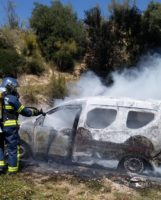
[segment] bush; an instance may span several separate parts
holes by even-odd
[[[62,71],[66,71],[73,70],[74,66],[74,62],[72,56],[68,54],[61,54],[60,56],[60,54],[55,58],[56,62],[56,66],[57,65],[59,70]]]
[[[55,61],[57,65],[59,70],[62,71],[73,70],[74,65],[74,61],[73,56],[76,54],[77,50],[77,46],[75,42],[76,41],[70,40],[72,41],[64,42],[59,41],[55,43],[56,49],[57,47],[57,52],[55,52],[54,57],[53,55]]]
[[[6,37],[3,37],[5,36],[1,33],[3,32],[0,32],[0,47],[4,49],[12,47],[8,42]]]
[[[39,75],[41,75],[44,71],[45,69],[43,60],[41,56],[41,55],[37,41],[36,35],[34,33],[30,32],[23,32],[22,34],[23,42],[23,46],[21,51],[23,56],[24,56],[26,60],[26,64],[24,68],[23,69],[22,73],[24,72],[28,74]]]
[[[12,31],[11,31],[6,28],[7,29],[1,29],[0,32],[0,48],[3,49],[10,49],[8,48],[13,49],[14,47],[14,41],[13,37],[14,39],[13,35],[14,35]]]
[[[29,74],[40,75],[44,72],[45,69],[44,68],[43,62],[41,60],[35,59],[30,60],[32,61],[27,62],[27,64],[25,68],[25,72]]]
[[[58,77],[53,76],[51,79],[51,80],[48,87],[48,92],[51,99],[63,99],[66,95],[67,97],[68,90],[67,92],[66,82],[64,77],[59,75]]]
[[[9,49],[0,49],[0,74],[1,78],[3,76],[15,76],[15,77],[20,73],[22,65],[23,66],[25,62],[25,61],[23,57],[18,54],[17,53],[15,50]]]
[[[23,35],[24,45],[24,49],[23,47],[22,53],[26,56],[34,56],[38,54],[39,53],[39,49],[38,47],[36,35],[31,32],[25,32]]]

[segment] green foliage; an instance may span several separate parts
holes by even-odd
[[[52,1],[49,6],[37,3],[35,4],[30,21],[32,29],[33,30],[23,31],[18,28],[18,18],[15,10],[15,6],[12,0],[7,1],[6,13],[9,25],[0,30],[0,76],[9,75],[17,76],[17,74],[25,73],[39,75],[43,73],[44,69],[44,61],[42,56],[48,61],[53,64],[54,61],[59,71],[72,71],[74,67],[75,62],[80,59],[85,55],[87,68],[95,72],[100,75],[105,77],[115,70],[121,70],[126,66],[130,67],[135,65],[141,55],[149,51],[159,49],[161,45],[161,3],[152,1],[149,4],[147,10],[141,13],[141,11],[136,7],[135,0],[125,0],[121,1],[115,0],[111,0],[109,7],[110,14],[109,18],[104,18],[98,6],[92,8],[85,12],[85,16],[84,23],[78,19],[70,4],[66,5],[62,4],[60,0]],[[54,92],[55,96],[61,96],[61,95]]]
[[[104,75],[106,76],[112,69],[111,67],[112,61],[111,59],[113,55],[113,45],[114,41],[113,38],[113,34],[111,31],[111,26],[109,22],[104,20],[101,16],[101,13],[99,7],[94,7],[85,13],[86,15],[85,22],[87,26],[88,34],[88,48],[86,62],[88,68],[94,71],[98,74],[103,76]]]
[[[9,49],[7,48],[13,49],[13,41],[11,37],[8,37],[8,31],[4,29],[5,30],[0,30],[0,48],[3,49]]]
[[[26,73],[28,74],[41,75],[44,71],[45,70],[43,58],[41,56],[40,49],[39,51],[39,46],[37,42],[37,38],[35,34],[31,32],[27,31],[28,32],[23,32],[22,34],[23,46],[21,51],[23,56],[26,58],[26,65],[21,69]]]
[[[73,55],[77,52],[77,48],[76,43],[75,41],[71,41],[65,42],[57,41],[55,44],[56,49],[57,47],[57,52],[55,52],[54,59],[58,67],[61,71],[72,69],[74,66],[73,58],[72,55]]]
[[[23,66],[25,62],[23,58],[24,57],[22,57],[18,54],[17,53],[15,50],[9,49],[0,49],[0,75],[1,77],[6,76],[14,76],[16,77],[19,73],[21,71],[21,67]]]
[[[115,1],[114,0],[112,5],[111,3],[111,7],[112,11],[111,12],[110,21],[115,30],[114,29],[115,43],[115,58],[116,66],[121,67],[118,65],[131,65],[135,61],[137,57],[141,52],[141,48],[142,48],[140,43],[142,30],[141,13],[138,8],[134,4],[130,5],[130,1],[129,0],[125,0],[122,4],[120,4]]]
[[[78,58],[84,53],[85,39],[85,32],[82,23],[78,21],[76,15],[73,11],[70,5],[65,6],[59,1],[52,1],[51,6],[47,6],[40,4],[36,3],[34,8],[30,22],[31,26],[35,31],[38,38],[43,55],[45,56],[47,60],[54,61],[58,66],[58,68],[62,70],[67,69],[71,69],[73,66],[74,58]]]
[[[25,73],[30,74],[39,75],[43,73],[45,69],[43,60],[41,56],[37,42],[36,37],[32,32],[22,32],[15,30],[11,30],[7,28],[4,28],[0,30],[0,76],[7,76],[5,75],[15,76],[15,78],[18,74],[22,74]]]
[[[105,77],[115,70],[121,70],[125,67],[130,67],[134,65],[142,54],[147,52],[152,49],[160,48],[161,44],[161,3],[157,3],[151,2],[148,7],[146,11],[142,14],[140,10],[135,6],[135,1],[125,0],[120,3],[116,0],[112,0],[109,9],[111,14],[108,19],[104,19],[101,14],[99,7],[95,7],[85,12],[86,16],[84,21],[86,25],[87,29],[88,43],[88,48],[86,56],[86,63],[88,68],[93,70],[98,74]]]
[[[13,37],[14,35],[12,31],[7,28],[5,28],[0,30],[0,75],[1,77],[9,75],[12,76],[16,76],[19,74],[21,66],[23,66],[25,62],[24,58],[20,55],[17,52],[14,46],[14,41]]]
[[[161,46],[161,3],[150,2],[150,3],[146,11],[145,11],[142,19],[143,23],[143,38],[144,48],[148,49],[151,48],[156,48]]]
[[[42,74],[43,73],[45,69],[44,68],[43,61],[42,63],[41,59],[39,60],[35,58],[31,59],[33,60],[27,61],[27,63],[24,69],[27,74],[29,74],[38,75],[38,76]]]
[[[39,53],[38,50],[39,49],[37,41],[36,35],[31,32],[24,32],[23,34],[24,46],[22,50],[22,52],[25,56],[29,56],[28,57],[37,55]]]

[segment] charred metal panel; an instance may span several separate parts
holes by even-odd
[[[34,133],[34,154],[37,155],[35,154],[47,155],[48,151],[48,139],[50,135],[52,132],[52,128],[48,127],[38,126],[36,128],[35,126]]]
[[[32,121],[28,121],[23,123],[22,123],[19,130],[19,134],[22,140],[23,140],[27,143],[28,143],[31,148],[33,146],[33,142],[34,134],[33,135],[34,126]]]
[[[71,138],[72,132],[71,134],[72,130],[70,129],[62,129],[64,130],[56,131],[57,132],[55,136],[49,146],[48,153],[48,155],[57,156],[59,156],[68,157],[69,153],[69,149],[71,148]]]

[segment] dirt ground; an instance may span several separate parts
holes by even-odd
[[[38,199],[65,200],[157,200],[161,200],[161,184],[160,180],[151,179],[151,180],[143,176],[129,175],[121,174],[115,171],[110,171],[94,169],[78,166],[65,165],[54,163],[40,163],[33,163],[23,168],[19,176],[24,179],[28,183],[33,186],[32,188],[37,192],[33,194],[31,199]]]
[[[149,178],[143,176],[129,175],[121,174],[116,171],[111,171],[88,168],[81,166],[77,166],[65,165],[54,163],[37,163],[33,162],[28,165],[24,165],[20,172],[14,175],[4,174],[0,175],[0,200],[67,200],[161,200],[161,194],[161,179],[157,177]]]

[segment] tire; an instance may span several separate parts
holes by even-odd
[[[27,160],[31,158],[32,158],[32,153],[30,148],[28,144],[22,140],[20,142],[20,160]]]
[[[132,155],[131,156],[127,156],[122,159],[119,164],[118,167],[119,170],[129,173],[135,173],[139,174],[143,173],[143,171],[147,169],[148,170],[152,170],[152,167],[148,161],[147,161],[143,158],[138,156]]]

